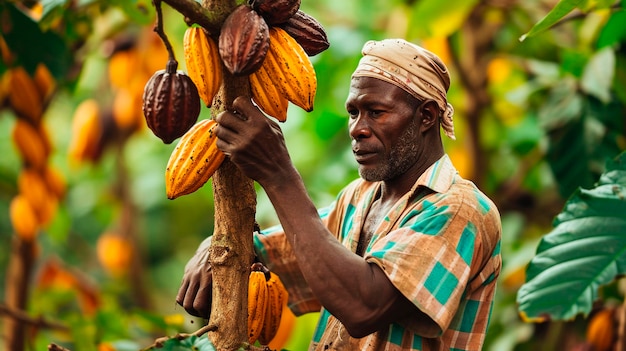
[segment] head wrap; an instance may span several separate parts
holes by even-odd
[[[440,122],[445,134],[452,139],[456,139],[454,133],[453,119],[454,109],[447,101],[447,94],[450,84],[450,78],[448,70],[440,58],[431,52],[419,46],[401,39],[387,39],[380,41],[367,41],[362,50],[363,55],[352,77],[366,76],[376,78],[398,86],[421,101],[428,99],[436,101],[442,114]]]

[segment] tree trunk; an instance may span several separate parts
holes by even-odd
[[[12,247],[10,251],[10,259],[7,271],[5,294],[5,301],[7,308],[16,311],[25,311],[28,294],[28,286],[35,258],[36,245],[35,241],[24,241],[18,235],[13,235],[12,243]],[[7,314],[4,321],[4,343],[7,351],[20,351],[25,349],[25,345],[26,325],[11,315]]]
[[[213,277],[213,294],[212,309],[209,324],[217,328],[208,335],[218,351],[238,350],[247,339],[247,311],[248,279],[254,256],[252,236],[254,229],[256,206],[256,194],[253,181],[241,173],[237,167],[226,158],[223,163],[213,176],[213,184],[215,211],[215,221],[213,237],[209,253]],[[213,103],[212,112],[214,116],[232,104],[235,97],[239,95],[251,95],[247,77],[234,77],[224,70],[224,85]]]

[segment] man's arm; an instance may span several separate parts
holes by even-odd
[[[362,337],[412,313],[418,314],[418,309],[397,290],[378,266],[368,263],[361,257],[349,251],[330,233],[321,220],[299,174],[291,162],[282,133],[277,124],[267,118],[246,98],[237,98],[234,103],[235,112],[224,112],[217,117],[218,125],[216,131],[218,138],[217,144],[245,174],[255,180],[264,188],[274,207],[289,241],[296,255],[301,271],[314,293],[325,308],[340,320],[354,337]],[[425,323],[433,322],[423,314]]]

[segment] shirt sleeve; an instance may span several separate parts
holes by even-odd
[[[288,305],[295,315],[300,315],[311,312],[317,312],[321,310],[321,305],[306,282],[299,267],[296,257],[284,232],[282,227],[278,225],[266,229],[262,231],[254,236],[254,245],[257,256],[270,270],[277,274],[288,291],[289,295],[288,301]],[[334,207],[334,204],[317,211],[321,219],[325,222],[328,215]]]

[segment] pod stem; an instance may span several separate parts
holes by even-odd
[[[168,54],[168,62],[166,68],[166,73],[175,73],[178,66],[172,46],[168,39],[168,38],[164,31],[163,26],[163,16],[161,6],[161,0],[152,0],[153,4],[155,7],[157,15],[157,20],[155,25],[154,30],[159,36],[164,44],[167,50]]]

